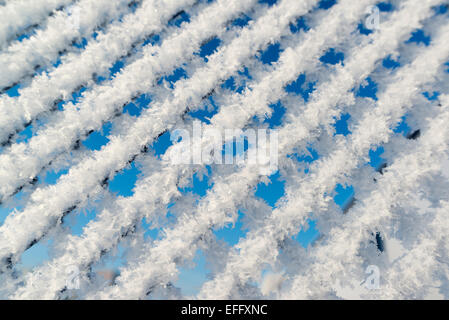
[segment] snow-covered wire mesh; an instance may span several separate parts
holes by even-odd
[[[200,251],[208,262],[207,276],[193,297],[205,299],[268,298],[298,299],[355,298],[382,299],[449,298],[449,130],[449,17],[447,0],[394,0],[387,2],[372,0],[212,0],[76,0],[17,0],[0,6],[0,204],[5,210],[0,211],[0,297],[12,299],[133,299],[186,297],[175,283],[186,266],[191,266]],[[134,166],[140,170],[130,195],[117,195],[110,187],[111,181]],[[254,192],[262,184],[269,184],[277,174],[284,183],[284,190],[272,206]],[[44,261],[26,270],[21,261],[28,252],[43,242],[51,252]],[[117,270],[105,276],[111,281],[99,281],[97,267],[121,250],[124,258]],[[307,248],[294,239],[314,221],[320,234]],[[341,208],[334,201],[336,186],[350,186],[356,191]],[[67,221],[86,210],[95,214],[76,234]],[[185,191],[201,176],[207,176],[209,184],[203,195]],[[385,150],[381,164],[369,166],[371,153],[381,147]],[[230,228],[238,240],[228,244],[216,234]],[[101,133],[106,141],[96,148],[88,148],[86,142]],[[348,128],[344,134],[337,133],[336,124],[349,114]],[[264,55],[278,47],[278,56],[266,64]],[[371,96],[359,93],[372,82],[375,87]],[[410,128],[403,135],[397,126],[405,121]],[[285,113],[277,119],[275,106],[280,104]],[[50,173],[60,172],[54,182],[45,179]],[[169,135],[162,152],[155,149]],[[160,233],[148,236],[149,225]],[[243,221],[245,233],[235,226]],[[325,62],[330,54],[337,61]],[[140,110],[129,109],[140,103]]]

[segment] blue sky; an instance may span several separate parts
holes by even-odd
[[[196,293],[210,271],[206,268],[206,260],[202,252],[198,251],[195,268],[181,268],[179,280],[174,284],[180,287],[184,294],[189,295]],[[134,163],[120,172],[107,185],[111,192],[124,197],[133,196],[133,189],[141,171],[138,164]],[[254,195],[265,201],[272,208],[276,208],[276,202],[284,195],[285,183],[278,171],[270,177],[271,182],[267,185],[260,183],[254,190]],[[20,267],[30,268],[41,263],[49,258],[48,247],[52,245],[51,239],[48,243],[38,243],[24,253]],[[106,122],[101,129],[92,133],[81,141],[80,149],[97,150],[109,142],[108,137],[113,127],[113,122]],[[63,223],[74,234],[80,235],[84,226],[96,216],[96,209],[72,213]],[[245,212],[239,212],[240,217],[235,225],[214,232],[217,238],[232,246],[238,242],[239,238],[244,237],[247,231],[243,227],[241,219]],[[308,82],[307,75],[303,74],[285,88],[287,92],[298,95],[306,101],[315,88],[315,83]],[[190,187],[179,190],[183,193],[192,193],[202,198],[211,187],[208,179],[212,173],[209,167],[208,174],[201,180],[195,174]],[[234,76],[223,82],[223,87],[241,93],[246,82],[251,80],[251,72],[246,68],[238,73],[238,82]],[[315,221],[309,221],[309,228],[299,231],[293,238],[306,248],[319,236]],[[142,95],[124,107],[123,112],[135,117],[139,116],[152,100],[150,95]],[[343,209],[355,195],[353,186],[336,185],[334,201]],[[282,124],[285,109],[280,101],[271,105],[273,112],[272,117],[264,121],[271,128],[276,128]],[[276,62],[282,50],[279,43],[272,43],[258,57],[265,64]],[[320,59],[321,63],[331,65],[344,63],[345,54],[332,47]],[[67,173],[67,169],[55,172],[50,169],[40,175],[37,184],[41,186],[55,184],[60,176]],[[12,210],[22,208],[21,199],[26,198],[26,191],[20,191],[14,198],[13,207],[9,207],[5,204],[0,207],[0,224]],[[377,85],[371,78],[367,78],[367,85],[356,89],[357,96],[377,99]],[[171,144],[169,133],[162,135],[149,149],[157,156],[162,155]],[[203,45],[197,54],[205,60],[223,43],[219,38],[213,38]],[[215,113],[218,107],[212,94],[209,98],[210,110],[203,110],[189,113],[191,117],[204,121]],[[347,126],[351,118],[350,114],[343,114],[335,123],[335,134],[346,136],[351,133]],[[370,160],[367,165],[373,166],[373,170],[377,169],[385,162],[382,158],[383,149],[381,146],[370,151]],[[17,136],[16,142],[27,141],[34,135],[41,122],[37,121],[31,124]],[[185,70],[181,67],[161,79],[168,82],[171,86],[180,79],[187,77]],[[420,30],[416,30],[408,41],[428,45],[431,38]],[[106,266],[110,268],[117,268],[127,261],[121,258],[124,250],[120,249],[116,257],[109,257]],[[311,163],[321,156],[310,147],[311,157],[292,155],[298,162]],[[190,18],[188,12],[184,12],[170,22],[171,26],[179,27],[182,22],[188,22]],[[291,25],[291,31],[308,30],[307,20],[301,18]],[[108,79],[110,79],[127,64],[126,59],[121,59],[111,68]],[[381,62],[385,68],[395,69],[401,66],[399,62],[388,57]],[[394,131],[407,135],[410,131],[405,117]],[[244,27],[252,18],[243,15],[233,22],[233,26]],[[317,10],[327,10],[336,2],[332,0],[322,0]],[[148,237],[158,237],[158,230],[144,223]],[[160,35],[154,35],[145,41],[144,45],[160,43]],[[86,89],[82,88],[73,94],[71,101],[75,104]],[[20,83],[6,92],[11,96],[19,96]],[[380,11],[389,11],[393,9],[387,1],[379,5]],[[88,39],[83,39],[72,46],[81,49],[88,43]],[[370,34],[369,30],[364,29],[361,23],[358,30],[363,34]],[[58,103],[58,109],[62,110],[67,101]],[[434,99],[437,93],[427,93],[429,99]],[[259,1],[272,5],[274,0]],[[107,78],[97,78],[99,84]],[[19,39],[25,39],[30,35],[22,35]],[[60,62],[56,61],[55,66]]]

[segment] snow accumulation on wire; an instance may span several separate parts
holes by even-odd
[[[237,299],[321,299],[338,298],[399,299],[449,298],[449,126],[449,2],[442,0],[335,0],[138,0],[16,0],[0,5],[0,231],[0,299],[147,299],[162,298]],[[179,279],[196,261],[200,252],[208,266],[201,269],[203,281],[195,284],[196,290],[181,287]],[[132,168],[139,169],[129,195],[113,189],[112,182]],[[258,193],[261,185],[273,185],[276,175],[284,186],[273,202]],[[98,270],[120,253],[111,281],[99,281]],[[48,250],[46,258],[28,267],[24,261],[37,246]],[[313,223],[318,232],[307,247],[295,238]],[[337,185],[355,190],[343,206],[335,200]],[[375,166],[369,164],[375,150],[383,150],[381,162]],[[72,225],[86,212],[93,214],[81,227]],[[344,117],[349,118],[344,135],[335,128]],[[103,140],[97,148],[89,147],[88,141],[101,135]],[[200,192],[196,185],[199,177],[208,185]],[[233,242],[221,237],[223,230],[232,233]],[[54,173],[58,177],[51,183],[46,177]],[[362,94],[363,88],[371,87],[371,94]]]
[[[0,19],[3,23],[0,27],[0,48],[5,48],[9,42],[18,36],[26,34],[27,29],[37,26],[41,23],[43,23],[48,16],[51,15],[54,10],[60,10],[69,5],[73,0],[43,0],[38,2],[31,0],[22,0],[7,3],[0,13]]]
[[[88,37],[98,27],[119,18],[130,9],[128,5],[133,1],[131,0],[108,1],[104,0],[93,1],[81,0],[68,10],[57,11],[53,16],[49,18],[45,25],[42,29],[38,29],[26,39],[13,43],[0,53],[0,68],[2,75],[0,82],[0,88],[5,89],[18,83],[22,78],[50,65],[52,62],[56,62],[58,56],[66,50],[68,50],[69,45],[78,39]]]
[[[2,134],[0,140],[5,143],[15,131],[19,132],[24,129],[24,125],[31,122],[41,113],[52,110],[55,102],[62,98],[66,99],[77,88],[88,84],[94,75],[99,76],[106,73],[114,64],[117,60],[131,53],[132,47],[147,37],[162,30],[169,19],[181,9],[194,3],[193,0],[182,2],[167,2],[157,3],[148,0],[143,2],[141,7],[134,13],[125,16],[122,21],[109,25],[107,31],[98,35],[95,39],[89,42],[84,50],[79,54],[74,54],[66,57],[60,65],[50,72],[34,77],[31,84],[27,87],[20,91],[20,96],[12,98],[8,96],[2,96],[0,113],[2,111],[1,122]]]

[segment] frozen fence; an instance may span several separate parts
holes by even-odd
[[[213,299],[260,298],[313,299],[336,298],[449,298],[449,109],[449,4],[443,0],[358,0],[198,0],[116,0],[40,1],[16,0],[0,6],[0,258],[0,297],[12,299],[139,299],[191,297]],[[195,270],[203,279],[186,290],[179,281],[200,255],[207,265]],[[24,259],[38,247],[48,252],[28,266]],[[314,234],[304,240],[304,232]]]

